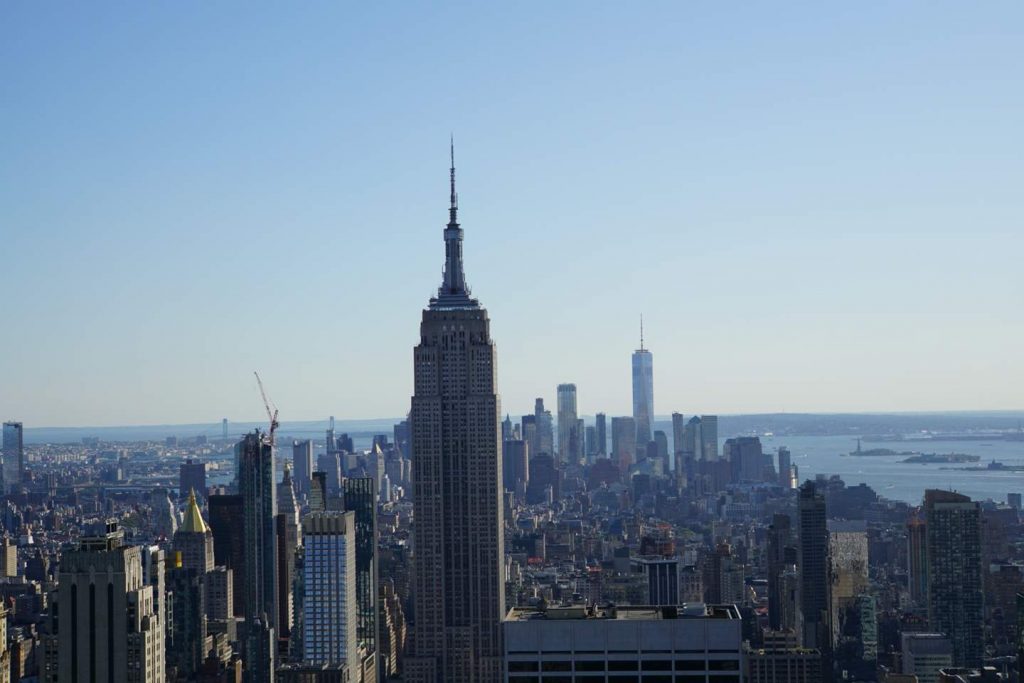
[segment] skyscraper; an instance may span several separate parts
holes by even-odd
[[[200,573],[211,571],[215,564],[213,535],[203,519],[194,494],[190,492],[183,522],[173,537],[173,549],[181,552],[182,567],[186,569],[193,569]]]
[[[597,413],[595,417],[595,427],[596,435],[595,435],[597,446],[596,455],[601,458],[607,454],[607,428],[606,415],[603,413]]]
[[[303,588],[303,640],[302,659],[305,664],[335,665],[347,662],[352,672],[357,661],[357,608],[355,592],[356,574],[355,522],[354,513],[334,511],[309,513],[302,520],[305,549]]]
[[[313,469],[313,441],[308,440],[297,440],[293,442],[293,483],[296,494],[300,497],[309,497],[310,479]]]
[[[807,481],[799,490],[798,512],[799,518],[799,563],[801,583],[801,609],[803,620],[802,643],[804,647],[820,649],[824,653],[831,643],[828,626],[829,602],[829,537],[824,496],[818,493],[813,482]]]
[[[677,478],[684,472],[685,465],[683,443],[683,437],[685,430],[685,420],[683,414],[674,411],[671,416],[672,422],[672,448],[674,468],[675,469]],[[685,483],[685,474],[683,480]]]
[[[243,586],[246,612],[246,682],[251,683],[273,682],[275,627],[278,616],[277,601],[277,538],[275,517],[277,513],[273,447],[268,438],[257,430],[246,435],[237,445],[240,467],[239,480],[242,499],[245,566],[245,582]]]
[[[206,484],[206,464],[202,462],[194,462],[190,458],[179,465],[179,499],[185,499],[192,493],[196,494],[205,499],[207,495]]]
[[[295,575],[295,555],[301,539],[299,507],[296,497],[289,463],[285,462],[283,478],[277,486],[278,513],[275,522],[277,542],[277,580],[278,606],[277,633],[279,641],[286,641],[291,635],[291,627],[294,615],[294,605],[292,588]]]
[[[612,457],[618,466],[622,476],[626,477],[631,466],[636,463],[637,443],[636,434],[637,436],[636,421],[631,417],[613,417],[611,421],[612,435]]]
[[[652,437],[654,412],[653,397],[653,355],[644,347],[643,326],[641,318],[640,348],[632,354],[632,381],[633,415],[636,425],[636,441],[641,447],[645,447]]]
[[[767,572],[769,613],[768,611],[769,627],[774,630],[782,629],[782,619],[784,598],[781,582],[781,575],[787,564],[786,552],[791,542],[791,520],[788,514],[776,513],[773,518],[768,534],[768,545]]]
[[[834,644],[838,642],[843,614],[868,587],[868,542],[866,522],[862,520],[831,520],[826,524],[829,531],[830,589],[830,627]]]
[[[354,583],[357,619],[356,623],[357,643],[366,657],[376,657],[378,575],[376,550],[377,546],[377,495],[373,478],[346,478],[344,485],[345,508],[354,514],[354,530],[355,566]]]
[[[536,443],[536,449],[531,443],[531,448],[535,455],[545,454],[554,456],[553,433],[552,417],[550,411],[545,409],[543,398],[536,398],[535,403]]]
[[[23,427],[22,422],[4,422],[3,427],[3,436],[2,440],[3,448],[3,492],[9,492],[21,482],[23,477],[24,466]]]
[[[778,450],[778,483],[784,488],[792,490],[794,477],[792,472],[791,451],[786,447],[780,447]]]
[[[577,427],[577,399],[576,384],[559,384],[557,388],[558,453],[560,462],[574,464],[578,463],[580,456],[578,449],[579,439],[574,434]]]
[[[924,499],[927,552],[928,612],[930,627],[935,631],[947,634],[952,645],[954,665],[960,667],[979,667],[982,662],[983,634],[983,593],[981,568],[981,522],[979,505],[968,497],[957,493],[938,490],[926,490]]]
[[[718,459],[719,452],[718,439],[718,415],[701,415],[701,422],[702,448],[702,456],[704,460],[714,461]]]
[[[682,449],[684,458],[691,457],[696,460],[704,460],[703,453],[703,446],[702,425],[700,417],[694,415],[686,424],[683,433],[683,442]]]
[[[243,500],[242,496],[234,494],[211,495],[208,502],[210,528],[213,536],[215,563],[231,569],[233,585],[231,610],[234,616],[244,616],[246,612],[246,572]]]
[[[123,545],[123,533],[113,521],[94,525],[75,550],[64,553],[61,558],[58,594],[58,679],[62,681],[137,681],[141,683],[164,682],[165,625],[159,617],[157,589],[144,581],[142,547]],[[162,585],[162,576],[153,582]]]
[[[927,550],[926,525],[923,519],[916,514],[907,521],[908,585],[911,599],[916,607],[925,607],[928,603]]]
[[[501,621],[505,612],[503,509],[501,487],[500,401],[496,391],[496,351],[490,336],[487,312],[470,294],[463,271],[462,246],[463,232],[457,220],[454,162],[451,171],[450,220],[444,232],[446,254],[443,283],[422,314],[420,341],[414,352],[414,391],[411,415],[416,462],[413,469],[415,566],[414,579],[415,623],[411,655],[406,660],[406,680],[416,683],[448,681],[482,683],[502,680]]]

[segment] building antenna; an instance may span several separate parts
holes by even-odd
[[[640,317],[640,350],[643,351],[644,349],[644,342],[643,319],[643,315],[641,312]]]

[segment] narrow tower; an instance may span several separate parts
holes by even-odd
[[[470,295],[463,269],[462,248],[463,232],[457,220],[454,160],[452,151],[449,221],[444,231],[445,263],[442,285],[422,315],[419,344],[414,348],[414,393],[411,411],[412,444],[416,459],[413,470],[415,566],[414,587],[415,622],[411,656],[406,658],[405,679],[414,683],[457,682],[496,682],[502,679],[501,620],[504,614],[503,515],[500,478],[501,448],[500,403],[496,390],[496,351],[490,337],[487,311]]]

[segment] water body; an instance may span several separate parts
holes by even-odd
[[[862,448],[886,448],[897,451],[915,451],[931,453],[964,453],[980,456],[980,462],[960,465],[930,464],[909,464],[901,462],[908,456],[883,456],[859,457],[844,455],[856,449],[856,438],[847,436],[761,436],[764,451],[775,453],[780,446],[788,447],[792,454],[792,462],[798,467],[801,482],[819,474],[840,476],[848,486],[863,483],[871,487],[881,496],[914,504],[921,504],[925,488],[955,490],[976,500],[1006,501],[1006,493],[1024,491],[1024,472],[990,471],[961,471],[942,468],[986,465],[994,459],[1006,465],[1024,465],[1024,441],[920,441],[875,443],[864,443]]]

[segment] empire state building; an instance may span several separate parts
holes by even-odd
[[[500,484],[501,460],[500,401],[496,391],[496,350],[490,337],[488,313],[471,295],[465,280],[462,255],[463,231],[457,221],[454,160],[452,153],[450,219],[444,231],[446,257],[442,285],[421,316],[420,341],[414,351],[414,392],[411,409],[413,463],[414,597],[415,619],[411,655],[405,660],[405,678],[415,683],[457,682],[488,683],[502,680],[501,621],[504,615],[503,511]]]

